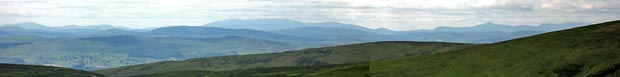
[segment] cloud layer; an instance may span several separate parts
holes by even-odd
[[[57,26],[74,24],[81,25],[106,24],[137,28],[154,27],[176,25],[200,25],[219,20],[230,19],[280,18],[293,19],[308,22],[339,22],[355,24],[370,28],[384,28],[400,30],[431,29],[440,26],[468,26],[482,23],[491,22],[516,25],[532,25],[544,23],[581,22],[596,23],[620,19],[620,0],[304,0],[216,0],[211,0],[207,1],[201,0],[194,1],[162,0],[150,0],[146,1],[0,1],[0,24],[24,22],[37,22]]]

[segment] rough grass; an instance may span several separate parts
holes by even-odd
[[[372,76],[383,77],[503,77],[507,76],[518,77],[570,77],[575,76],[579,77],[594,76],[618,76],[617,65],[620,64],[620,34],[620,21],[614,21],[605,23],[571,29],[543,34],[530,37],[512,40],[493,44],[476,46],[460,50],[445,53],[395,60],[372,62],[370,63]]]
[[[426,55],[421,55],[398,59],[394,59],[376,60],[365,63],[342,65],[318,65],[306,67],[280,67],[248,69],[205,74],[201,76],[218,77],[317,77],[365,77],[369,76],[374,77],[616,77],[620,76],[620,44],[620,21],[614,21],[605,23],[559,31],[492,44],[474,46],[459,50],[442,53]],[[184,72],[176,72],[176,74],[180,74]]]
[[[170,61],[145,64],[100,70],[96,70],[95,72],[105,74],[111,76],[124,76],[139,75],[159,73],[175,71],[191,70],[214,71],[228,71],[240,69],[246,69],[268,67],[277,67],[302,66],[336,64],[356,63],[380,60],[387,60],[418,56],[419,55],[437,53],[461,49],[472,45],[471,44],[449,43],[427,42],[414,42],[393,41],[389,42],[379,42],[356,44],[331,47],[321,48],[315,48],[277,53],[246,55],[232,56],[216,57],[192,59],[181,61]]]
[[[85,71],[75,70],[66,68],[54,67],[45,66],[27,65],[7,64],[1,64],[0,62],[0,77],[90,77],[94,76],[101,77],[105,77],[102,75]]]
[[[220,71],[216,72],[208,71],[193,70],[179,71],[170,72],[155,74],[136,76],[134,77],[367,77],[370,75],[368,74],[369,68],[368,63],[356,63],[354,64],[345,64],[323,65],[308,66],[292,67],[277,67],[263,68],[247,69],[228,71]]]

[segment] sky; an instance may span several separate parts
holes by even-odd
[[[309,23],[324,22],[338,22],[358,25],[369,28],[385,28],[395,30],[407,30],[430,29],[440,26],[465,27],[488,22],[515,25],[534,25],[546,23],[555,23],[574,22],[597,23],[620,19],[620,0],[107,0],[99,1],[87,0],[56,0],[52,1],[40,0],[0,0],[0,24],[5,24],[27,22],[34,22],[46,25],[55,26],[78,25],[93,25],[106,24],[134,28],[144,28],[181,25],[197,26],[220,20],[233,19],[245,19],[278,18],[291,19]]]

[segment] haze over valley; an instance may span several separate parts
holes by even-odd
[[[179,1],[163,0],[99,1],[65,0],[53,1],[12,0],[0,2],[0,77],[234,77],[620,77],[620,1],[616,0],[445,0],[438,1],[420,0],[297,0],[293,1],[275,0],[183,0]]]

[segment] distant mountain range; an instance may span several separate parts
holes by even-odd
[[[584,23],[568,22],[570,23],[552,24],[541,24],[537,26],[529,26],[525,25],[515,26],[507,25],[492,23],[486,23],[470,27],[446,27],[444,26],[433,29],[432,31],[437,32],[510,32],[529,31],[544,31],[544,32],[560,30],[572,28],[581,26],[586,25],[588,25],[588,23]]]
[[[216,21],[208,24],[202,25],[204,26],[213,27],[217,27],[235,29],[251,29],[265,31],[273,31],[277,30],[290,29],[304,27],[313,27],[332,28],[339,28],[350,29],[367,30],[371,30],[360,26],[335,22],[331,22],[313,23],[305,23],[293,20],[283,19],[251,19],[247,20],[235,19],[230,19],[232,20],[228,20]]]
[[[399,34],[415,32],[497,32],[495,31],[504,32],[532,31],[546,31],[544,32],[566,29],[581,26],[588,25],[589,23],[572,22],[562,23],[550,23],[542,24],[534,26],[528,25],[520,25],[516,26],[492,23],[486,23],[469,27],[451,27],[443,26],[436,28],[432,30],[423,30],[401,31],[395,31],[383,28],[374,29],[370,29],[362,27],[358,25],[340,23],[336,22],[309,23],[305,23],[297,21],[285,19],[251,19],[247,20],[235,19],[227,20],[213,22],[202,26],[236,29],[251,29],[265,31],[275,31],[280,30],[300,28],[307,27],[332,28],[348,29],[352,29],[383,34]]]
[[[235,36],[269,40],[273,41],[301,43],[319,43],[325,45],[338,45],[355,43],[378,41],[431,41],[450,42],[473,43],[492,43],[494,42],[546,32],[571,28],[586,25],[588,23],[575,23],[575,22],[555,24],[543,24],[536,26],[529,26],[525,25],[515,26],[491,23],[487,23],[468,27],[439,27],[432,30],[395,31],[383,28],[375,29],[369,29],[356,25],[333,22],[313,23],[305,23],[297,21],[284,19],[252,19],[248,20],[232,19],[213,22],[202,26],[176,26],[156,28],[151,30],[142,30],[119,27],[115,27],[110,25],[73,26],[55,27],[49,27],[39,24],[30,22],[24,23],[0,25],[0,36],[33,36],[56,37],[80,37],[103,36],[126,35],[131,35],[151,37],[172,36],[198,38],[212,37]],[[490,37],[482,38],[473,35],[487,35]],[[469,40],[451,39],[451,38],[460,38]],[[331,41],[335,44],[330,44]]]
[[[400,41],[376,42],[319,48],[315,48],[277,53],[199,58],[180,61],[167,61],[92,71],[109,76],[134,76],[155,77],[178,76],[201,77],[205,76],[214,77],[333,77],[344,77],[348,76],[357,77],[473,77],[547,77],[616,77],[620,76],[620,53],[620,35],[620,20],[551,32],[489,44],[467,44],[432,42],[414,42]]]
[[[441,27],[431,30],[395,31],[387,29],[369,29],[357,25],[334,22],[308,23],[284,19],[253,19],[247,20],[233,19],[229,20],[218,21],[200,26],[172,26],[150,29],[133,29],[108,25],[101,25],[79,26],[74,25],[59,27],[51,27],[31,22],[0,25],[0,63],[36,64],[40,65],[47,64],[52,64],[79,69],[89,70],[169,60],[179,60],[200,57],[208,57],[265,53],[271,53],[308,48],[324,47],[368,42],[385,41],[414,41],[437,42],[476,43],[491,43],[539,34],[547,32],[581,26],[586,23],[543,24],[536,26],[515,26],[489,23],[468,27]]]

